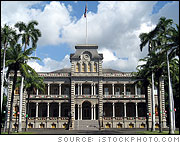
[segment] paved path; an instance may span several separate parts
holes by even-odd
[[[76,134],[78,135],[85,134],[89,135],[87,134],[94,135],[106,135],[110,134],[111,135],[116,134],[114,135],[119,134],[138,134],[135,132],[140,131],[146,131],[146,129],[105,129],[100,131],[96,131],[95,129],[95,131],[91,130],[92,131],[84,130],[72,130],[56,129],[42,129],[44,130],[40,129],[29,129],[29,132],[33,132],[37,134],[63,134],[61,135],[66,134]]]
[[[34,129],[28,129],[28,132],[33,132],[35,134],[44,134],[49,135],[47,134],[51,135],[55,134],[55,135],[59,134],[60,135],[115,135],[119,134],[117,135],[132,134],[137,134],[137,131],[146,131],[146,129],[130,128],[121,128],[123,129],[116,128],[112,128],[101,130],[102,131],[96,130],[88,130],[90,131],[86,130],[67,130],[59,128],[49,128],[43,129],[38,128]],[[168,131],[168,128],[164,129],[162,130],[164,131]],[[179,131],[179,129],[176,130]],[[157,128],[156,130],[158,130]]]

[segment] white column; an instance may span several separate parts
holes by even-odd
[[[138,110],[137,103],[135,103],[136,107],[136,117],[138,117]]]
[[[50,95],[50,84],[48,82],[48,95]]]
[[[37,88],[36,95],[38,95],[38,90]]]
[[[80,84],[78,82],[78,94],[77,94],[79,97],[80,93],[80,89],[79,91],[80,87],[79,88]]]
[[[124,117],[126,117],[126,103],[124,103]]]
[[[47,104],[47,117],[49,117],[49,101]]]
[[[96,120],[96,105],[94,105],[94,120]]]
[[[126,84],[124,84],[124,95],[126,95]]]
[[[91,105],[91,120],[93,120],[93,105]]]
[[[38,117],[38,105],[40,104],[36,103],[36,117]]]
[[[115,116],[115,106],[114,102],[112,103],[113,107],[113,119]]]
[[[80,90],[82,96],[82,83],[80,84],[81,92]]]
[[[61,103],[59,103],[59,117],[61,117]]]
[[[78,112],[77,110],[78,116],[78,121],[80,118],[79,119],[80,114],[79,116],[80,110],[80,105],[78,105]]]
[[[82,120],[82,103],[80,106],[80,120]]]
[[[96,84],[94,82],[94,95],[96,95]]]
[[[61,84],[59,84],[59,97],[61,94]]]
[[[137,84],[135,84],[135,95],[137,95]]]
[[[112,95],[114,95],[114,84],[112,84]]]
[[[93,95],[93,84],[91,84],[91,95]]]

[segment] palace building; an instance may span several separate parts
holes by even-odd
[[[41,92],[37,90],[32,90],[29,101],[28,128],[65,128],[69,125],[71,130],[97,130],[105,128],[146,128],[148,124],[151,129],[152,121],[151,113],[152,115],[151,89],[150,87],[146,88],[140,87],[137,82],[139,81],[133,77],[131,72],[123,72],[116,70],[103,68],[103,54],[98,54],[98,45],[77,45],[75,53],[70,55],[71,68],[62,69],[51,72],[39,72],[38,75],[44,77],[45,91]],[[160,106],[162,110],[162,128],[166,127],[165,107],[164,86],[164,81],[162,77],[160,85],[160,93],[161,97]],[[22,128],[25,128],[26,124],[27,94],[26,90],[23,95],[22,122]],[[155,91],[155,127],[159,128],[158,109],[158,102],[157,91]],[[15,91],[14,106],[14,112],[18,111],[19,99],[19,91],[17,87]],[[17,117],[18,119],[18,113],[14,113],[13,118],[12,127],[15,128],[18,124]],[[12,79],[10,79],[9,94],[8,92],[9,99],[8,104],[10,105],[10,101],[12,89]],[[9,107],[7,112],[11,112]],[[8,124],[9,122],[9,113],[8,114]]]

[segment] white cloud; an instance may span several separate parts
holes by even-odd
[[[64,4],[56,1],[50,2],[50,4],[46,4],[43,10],[32,8],[28,8],[32,6],[32,5],[40,3],[41,2],[29,2],[25,1],[19,2],[13,2],[15,1],[9,2],[3,2],[2,5],[2,15],[1,13],[2,19],[2,24],[8,23],[12,26],[13,25],[18,21],[22,21],[26,23],[30,21],[31,20],[37,20],[39,24],[38,27],[42,33],[42,37],[40,39],[38,43],[40,46],[49,45],[58,45],[60,42],[60,32],[64,26],[70,23],[71,22],[69,13],[72,9],[72,8],[69,4],[68,9],[67,9]]]
[[[29,61],[28,64],[29,65],[38,72],[49,72],[64,68],[70,68],[70,64],[69,55],[66,55],[62,61],[57,61],[52,59],[48,57],[49,58],[44,58],[43,61],[42,61],[44,65],[41,65],[35,61]]]
[[[157,14],[152,15],[152,9],[156,2],[154,1],[115,1],[117,2],[100,1],[97,8],[97,13],[90,12],[89,10],[87,14],[88,22],[88,43],[97,44],[99,47],[99,51],[104,52],[104,60],[103,67],[107,67],[121,70],[122,71],[134,71],[138,64],[138,60],[144,57],[147,53],[147,48],[144,48],[142,53],[139,47],[140,43],[139,34],[143,32],[149,32],[157,24],[158,20],[161,16],[165,16],[168,18],[173,18],[176,23],[179,23],[179,2],[175,2],[166,4]],[[82,16],[79,20],[75,20],[77,17],[70,17],[70,12],[72,12],[73,7],[70,5],[65,8],[65,5],[59,2],[50,2],[50,4],[46,4],[43,10],[37,9],[28,8],[35,3],[31,2],[3,2],[1,8],[2,6],[2,23],[15,23],[20,20],[26,22],[32,19],[36,19],[39,23],[39,27],[42,32],[42,37],[39,42],[39,45],[58,45],[62,43],[66,43],[70,45],[73,49],[76,44],[81,44],[85,43],[86,27],[86,19]],[[34,63],[34,65],[37,65],[38,70],[47,71],[61,68],[62,61],[56,61],[50,58],[46,58],[43,60],[44,66],[39,65]],[[128,60],[122,60],[122,58],[128,58]]]
[[[158,11],[160,12],[152,16],[152,22],[154,22],[156,24],[158,22],[159,18],[163,16],[167,18],[168,19],[173,19],[174,22],[178,24],[179,24],[179,1],[174,1],[171,3],[166,4],[163,8]]]

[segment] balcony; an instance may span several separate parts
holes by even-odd
[[[59,95],[46,95],[42,94],[44,95],[38,94],[40,95],[30,95],[30,98],[33,99],[37,98],[40,99],[53,98],[69,98],[70,94],[69,95],[65,94]]]
[[[77,94],[76,93],[75,98],[98,98],[98,94],[94,95],[88,94],[79,95]]]
[[[103,98],[145,98],[145,94],[138,95],[132,94],[126,94],[128,95],[120,94],[114,94],[116,95],[108,94],[107,93],[103,95]]]

